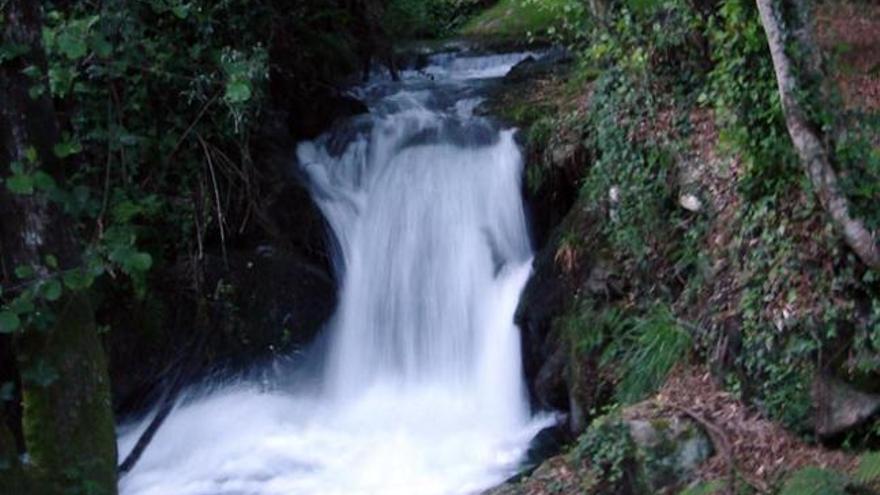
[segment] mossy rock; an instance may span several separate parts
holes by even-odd
[[[676,493],[695,479],[698,467],[712,455],[713,447],[710,439],[696,422],[674,415],[660,414],[649,417],[630,418],[629,409],[595,419],[571,454],[580,459],[591,463],[603,474],[605,489],[610,493],[620,493],[652,495],[672,494]],[[632,407],[642,411],[649,409],[642,404]]]

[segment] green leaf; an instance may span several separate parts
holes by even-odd
[[[26,290],[8,304],[8,310],[20,316],[25,315],[34,311],[35,307],[32,300],[33,296],[32,291]]]
[[[250,99],[252,94],[250,82],[248,80],[239,78],[234,78],[227,83],[225,95],[226,101],[233,104],[246,102]]]
[[[33,174],[33,180],[34,186],[38,189],[42,191],[48,191],[54,189],[56,186],[54,179],[49,175],[42,171],[38,171]]]
[[[191,8],[191,4],[183,4],[177,5],[172,7],[171,9],[174,15],[180,19],[186,19],[188,16]]]
[[[59,50],[70,60],[77,60],[85,56],[88,48],[82,32],[80,29],[67,28],[58,35],[57,42]]]
[[[139,272],[144,272],[148,271],[151,267],[153,262],[150,254],[143,252],[139,252],[131,256],[129,263],[132,269]]]
[[[53,148],[55,155],[59,158],[63,159],[75,154],[82,152],[82,145],[76,140],[66,136],[65,140],[56,144]]]
[[[10,60],[13,60],[29,52],[30,48],[27,44],[11,43],[11,42],[0,45],[0,64]]]
[[[48,75],[50,91],[53,95],[64,98],[69,93],[77,76],[77,70],[73,67],[62,67],[54,66],[49,69]]]
[[[71,290],[76,291],[85,289],[91,286],[94,280],[94,278],[89,274],[77,269],[78,270],[73,270],[64,274],[63,279],[64,286]]]
[[[30,78],[35,79],[39,78],[42,74],[39,68],[35,65],[29,65],[21,71],[24,75]]]
[[[142,213],[143,209],[139,204],[129,200],[126,200],[119,203],[113,207],[112,213],[114,221],[120,223],[129,223],[133,218]]]
[[[46,86],[42,84],[38,84],[31,87],[28,92],[30,98],[36,100],[44,94],[46,90]]]
[[[51,254],[49,254],[45,256],[45,260],[46,266],[47,266],[52,269],[57,269],[58,267],[58,262],[57,257]]]
[[[61,297],[62,293],[62,286],[60,282],[56,279],[52,279],[47,282],[43,287],[43,297],[47,300],[51,302],[57,301]]]
[[[31,278],[36,274],[32,266],[26,265],[19,265],[14,269],[16,276],[20,279],[27,279]]]
[[[15,194],[24,195],[28,195],[33,193],[34,185],[34,181],[32,175],[20,174],[9,177],[6,181],[6,185],[8,190]]]
[[[35,164],[38,159],[38,155],[36,150],[32,145],[26,148],[24,155],[27,162],[31,164]]]
[[[15,313],[11,311],[0,311],[0,334],[7,334],[15,332],[20,328],[21,324],[19,316]]]
[[[113,52],[113,45],[102,35],[96,35],[91,38],[91,45],[92,49],[99,57],[103,58],[107,58],[111,56]]]

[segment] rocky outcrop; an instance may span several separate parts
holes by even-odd
[[[862,424],[880,412],[880,395],[863,392],[835,377],[819,373],[814,379],[812,389],[812,397],[815,414],[815,432],[822,438],[828,438],[838,435]]]
[[[661,408],[653,401],[647,401],[609,415],[597,418],[569,452],[549,459],[528,476],[513,481],[489,491],[484,495],[528,495],[544,493],[567,495],[619,494],[624,495],[665,495],[674,494],[694,480],[701,465],[713,455],[714,449],[711,439],[699,424],[688,418]]]
[[[567,345],[562,336],[554,328],[554,321],[571,307],[580,288],[583,272],[588,271],[589,261],[582,252],[563,253],[563,240],[567,232],[579,232],[590,231],[586,226],[591,221],[588,210],[575,207],[555,230],[550,240],[537,254],[533,267],[534,273],[524,289],[514,318],[521,331],[522,345],[524,356],[524,367],[532,396],[539,408],[568,410],[569,382],[565,375],[568,361]],[[562,259],[570,255],[573,262],[567,263]],[[577,230],[577,227],[585,227],[587,230]]]
[[[275,356],[286,355],[309,344],[335,308],[336,288],[334,281],[322,266],[313,264],[299,255],[265,246],[253,251],[228,253],[225,259],[220,255],[210,256],[206,262],[208,275],[204,283],[210,298],[201,304],[199,294],[186,288],[186,273],[168,273],[164,278],[169,287],[155,293],[162,295],[142,301],[120,301],[121,306],[111,315],[113,327],[120,329],[107,334],[116,410],[130,414],[150,406],[186,362],[191,381],[221,370],[236,373]],[[204,304],[208,312],[201,317],[195,309]]]

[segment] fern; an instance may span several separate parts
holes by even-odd
[[[622,379],[617,390],[617,398],[624,403],[630,403],[640,400],[661,386],[674,366],[687,354],[691,344],[690,335],[678,325],[677,321],[668,308],[663,305],[656,305],[646,317],[637,319],[633,327],[633,340],[624,355]]]
[[[845,476],[838,472],[812,467],[808,467],[795,472],[786,482],[779,495],[846,495],[846,491],[847,481]]]
[[[880,452],[868,452],[859,457],[859,464],[854,476],[856,481],[862,484],[870,485],[880,481]]]

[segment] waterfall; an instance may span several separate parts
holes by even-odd
[[[376,81],[357,89],[371,113],[348,120],[320,138],[298,145],[297,162],[329,226],[334,264],[340,287],[339,307],[328,327],[320,390],[316,393],[294,390],[268,390],[243,382],[192,395],[175,409],[133,472],[121,481],[122,494],[449,495],[476,494],[513,474],[531,439],[549,420],[530,416],[521,365],[519,332],[512,318],[530,271],[532,253],[521,197],[522,157],[512,133],[473,113],[488,78],[499,77],[526,54],[467,58],[436,55],[424,71],[404,73],[404,82]],[[142,425],[120,436],[120,451],[129,449]]]

